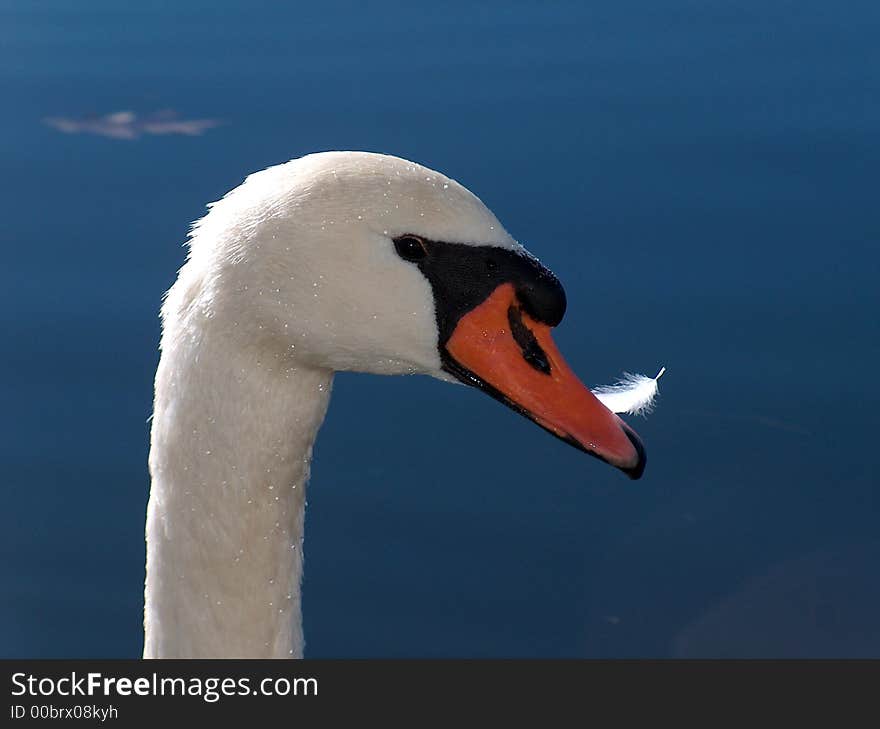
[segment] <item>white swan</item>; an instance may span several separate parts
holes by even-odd
[[[564,314],[565,296],[556,278],[516,243],[478,198],[446,176],[403,159],[370,153],[330,152],[312,155],[258,172],[212,206],[190,235],[190,253],[164,303],[160,362],[157,370],[149,463],[152,480],[146,527],[145,657],[286,657],[303,655],[300,595],[305,488],[313,442],[327,408],[334,370],[353,370],[385,374],[421,373],[477,386],[561,438],[638,478],[644,467],[644,452],[636,435],[589,392],[567,366],[548,335]]]

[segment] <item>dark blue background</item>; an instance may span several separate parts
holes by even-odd
[[[7,656],[138,656],[142,645],[143,522],[149,486],[146,457],[161,294],[174,280],[189,222],[252,170],[323,149],[369,149],[411,158],[453,176],[480,195],[510,231],[562,277],[570,307],[556,340],[587,383],[607,383],[624,369],[647,372],[668,365],[658,412],[636,425],[651,454],[646,477],[637,484],[559,442],[479,393],[426,379],[340,375],[319,441],[309,493],[304,602],[308,656],[880,656],[877,420],[880,119],[880,6],[875,2],[649,1],[434,3],[33,2],[0,0],[0,226],[3,254],[0,294],[0,430],[3,508],[0,514],[0,654]],[[40,122],[48,116],[164,109],[225,122],[199,138],[149,136],[133,141],[61,134]]]

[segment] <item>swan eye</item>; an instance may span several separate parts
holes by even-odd
[[[398,254],[402,258],[409,261],[419,261],[423,259],[427,256],[427,251],[424,240],[414,235],[405,235],[394,239],[395,248]]]

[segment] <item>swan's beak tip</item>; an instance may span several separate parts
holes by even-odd
[[[621,427],[627,437],[635,450],[637,458],[635,465],[627,467],[620,467],[620,470],[633,480],[637,480],[641,478],[645,470],[647,459],[646,452],[640,438],[634,430],[622,420],[620,420]]]

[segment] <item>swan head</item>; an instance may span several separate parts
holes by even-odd
[[[288,365],[389,374],[422,373],[475,386],[572,445],[638,478],[644,469],[645,453],[637,434],[596,399],[567,366],[549,334],[565,314],[566,298],[559,280],[510,236],[494,215],[471,191],[441,173],[396,157],[362,152],[326,152],[305,156],[254,174],[212,207],[192,231],[188,261],[162,310],[166,325],[195,311],[213,320],[233,347],[250,348]]]

